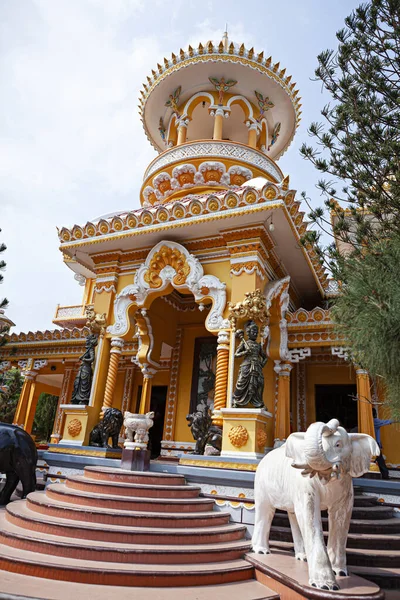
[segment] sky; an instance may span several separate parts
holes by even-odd
[[[360,0],[279,0],[254,0],[248,3],[241,0],[176,0],[169,2],[158,0],[0,0],[0,228],[0,241],[6,242],[7,250],[2,257],[7,263],[0,295],[9,298],[7,316],[15,322],[14,332],[54,329],[52,322],[57,304],[72,305],[81,303],[83,290],[74,279],[74,274],[63,264],[56,227],[82,225],[98,216],[115,211],[138,208],[140,188],[145,168],[155,155],[143,132],[137,109],[139,89],[158,62],[190,44],[220,39],[228,21],[229,38],[279,61],[297,83],[303,103],[302,121],[294,141],[279,163],[284,173],[290,175],[291,188],[307,192],[316,206],[320,202],[319,191],[314,188],[319,177],[313,166],[301,158],[298,148],[308,139],[307,127],[320,117],[320,111],[329,99],[318,82],[312,81],[319,53],[324,49],[337,47],[335,32],[343,26],[345,17],[359,4]]]

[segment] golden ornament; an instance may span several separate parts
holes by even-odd
[[[79,435],[82,429],[82,424],[80,420],[76,418],[71,420],[68,424],[68,429],[67,427],[68,432],[71,437],[75,437]]]
[[[247,443],[249,436],[247,429],[241,425],[239,425],[231,428],[228,434],[229,439],[232,445],[238,448],[242,447]]]

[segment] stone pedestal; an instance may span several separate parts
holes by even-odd
[[[74,446],[83,446],[87,427],[89,413],[87,405],[79,405],[67,404],[59,406],[63,413],[62,417],[61,434],[62,438],[59,443]]]
[[[150,467],[150,450],[144,449],[136,449],[124,448],[122,453],[121,464],[121,469],[129,470],[134,471],[149,471]]]
[[[266,450],[271,448],[273,444],[273,440],[268,440],[266,428],[268,419],[272,418],[272,414],[263,409],[229,408],[221,409],[223,420],[223,436],[221,457],[227,457],[261,459],[265,454]]]

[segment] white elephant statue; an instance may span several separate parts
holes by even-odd
[[[287,510],[291,528],[296,559],[308,562],[309,584],[320,589],[339,590],[335,575],[348,576],[346,565],[346,545],[353,505],[353,492],[352,477],[359,477],[369,470],[371,458],[379,455],[380,451],[375,439],[365,434],[348,434],[335,418],[327,423],[318,422],[311,424],[305,433],[294,433],[289,436],[285,444],[267,454],[258,466],[255,478],[255,524],[252,542],[254,552],[268,554],[270,528],[276,509]],[[329,532],[327,548],[325,544],[320,511],[328,509]]]

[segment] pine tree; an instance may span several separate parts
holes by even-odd
[[[318,66],[315,72],[316,78],[331,95],[332,101],[321,112],[325,122],[310,124],[309,133],[316,143],[314,147],[303,143],[301,155],[313,163],[318,170],[330,179],[321,179],[317,186],[325,197],[324,206],[311,210],[310,219],[323,230],[330,227],[329,211],[334,221],[333,233],[336,239],[351,245],[352,251],[358,253],[363,252],[367,241],[369,245],[384,236],[400,233],[400,0],[372,0],[354,11],[345,21],[345,28],[337,32],[338,46],[337,51],[327,50],[318,55]],[[336,245],[332,244],[322,252],[318,247],[321,235],[313,230],[303,241],[316,246],[322,260],[327,261],[335,274],[342,276]]]
[[[332,311],[338,329],[345,337],[355,360],[374,376],[384,380],[388,402],[400,412],[400,289],[398,284],[400,271],[400,0],[371,0],[355,10],[345,21],[345,27],[337,33],[338,47],[336,51],[328,50],[318,55],[318,67],[315,72],[316,78],[330,94],[332,101],[321,111],[324,121],[310,125],[309,133],[315,142],[314,146],[304,144],[301,149],[302,156],[313,163],[324,176],[317,185],[325,198],[324,205],[311,210],[309,217],[320,228],[305,235],[303,242],[306,246],[313,246],[340,286],[341,294]],[[325,247],[321,246],[322,232],[330,233],[332,223],[334,242]]]

